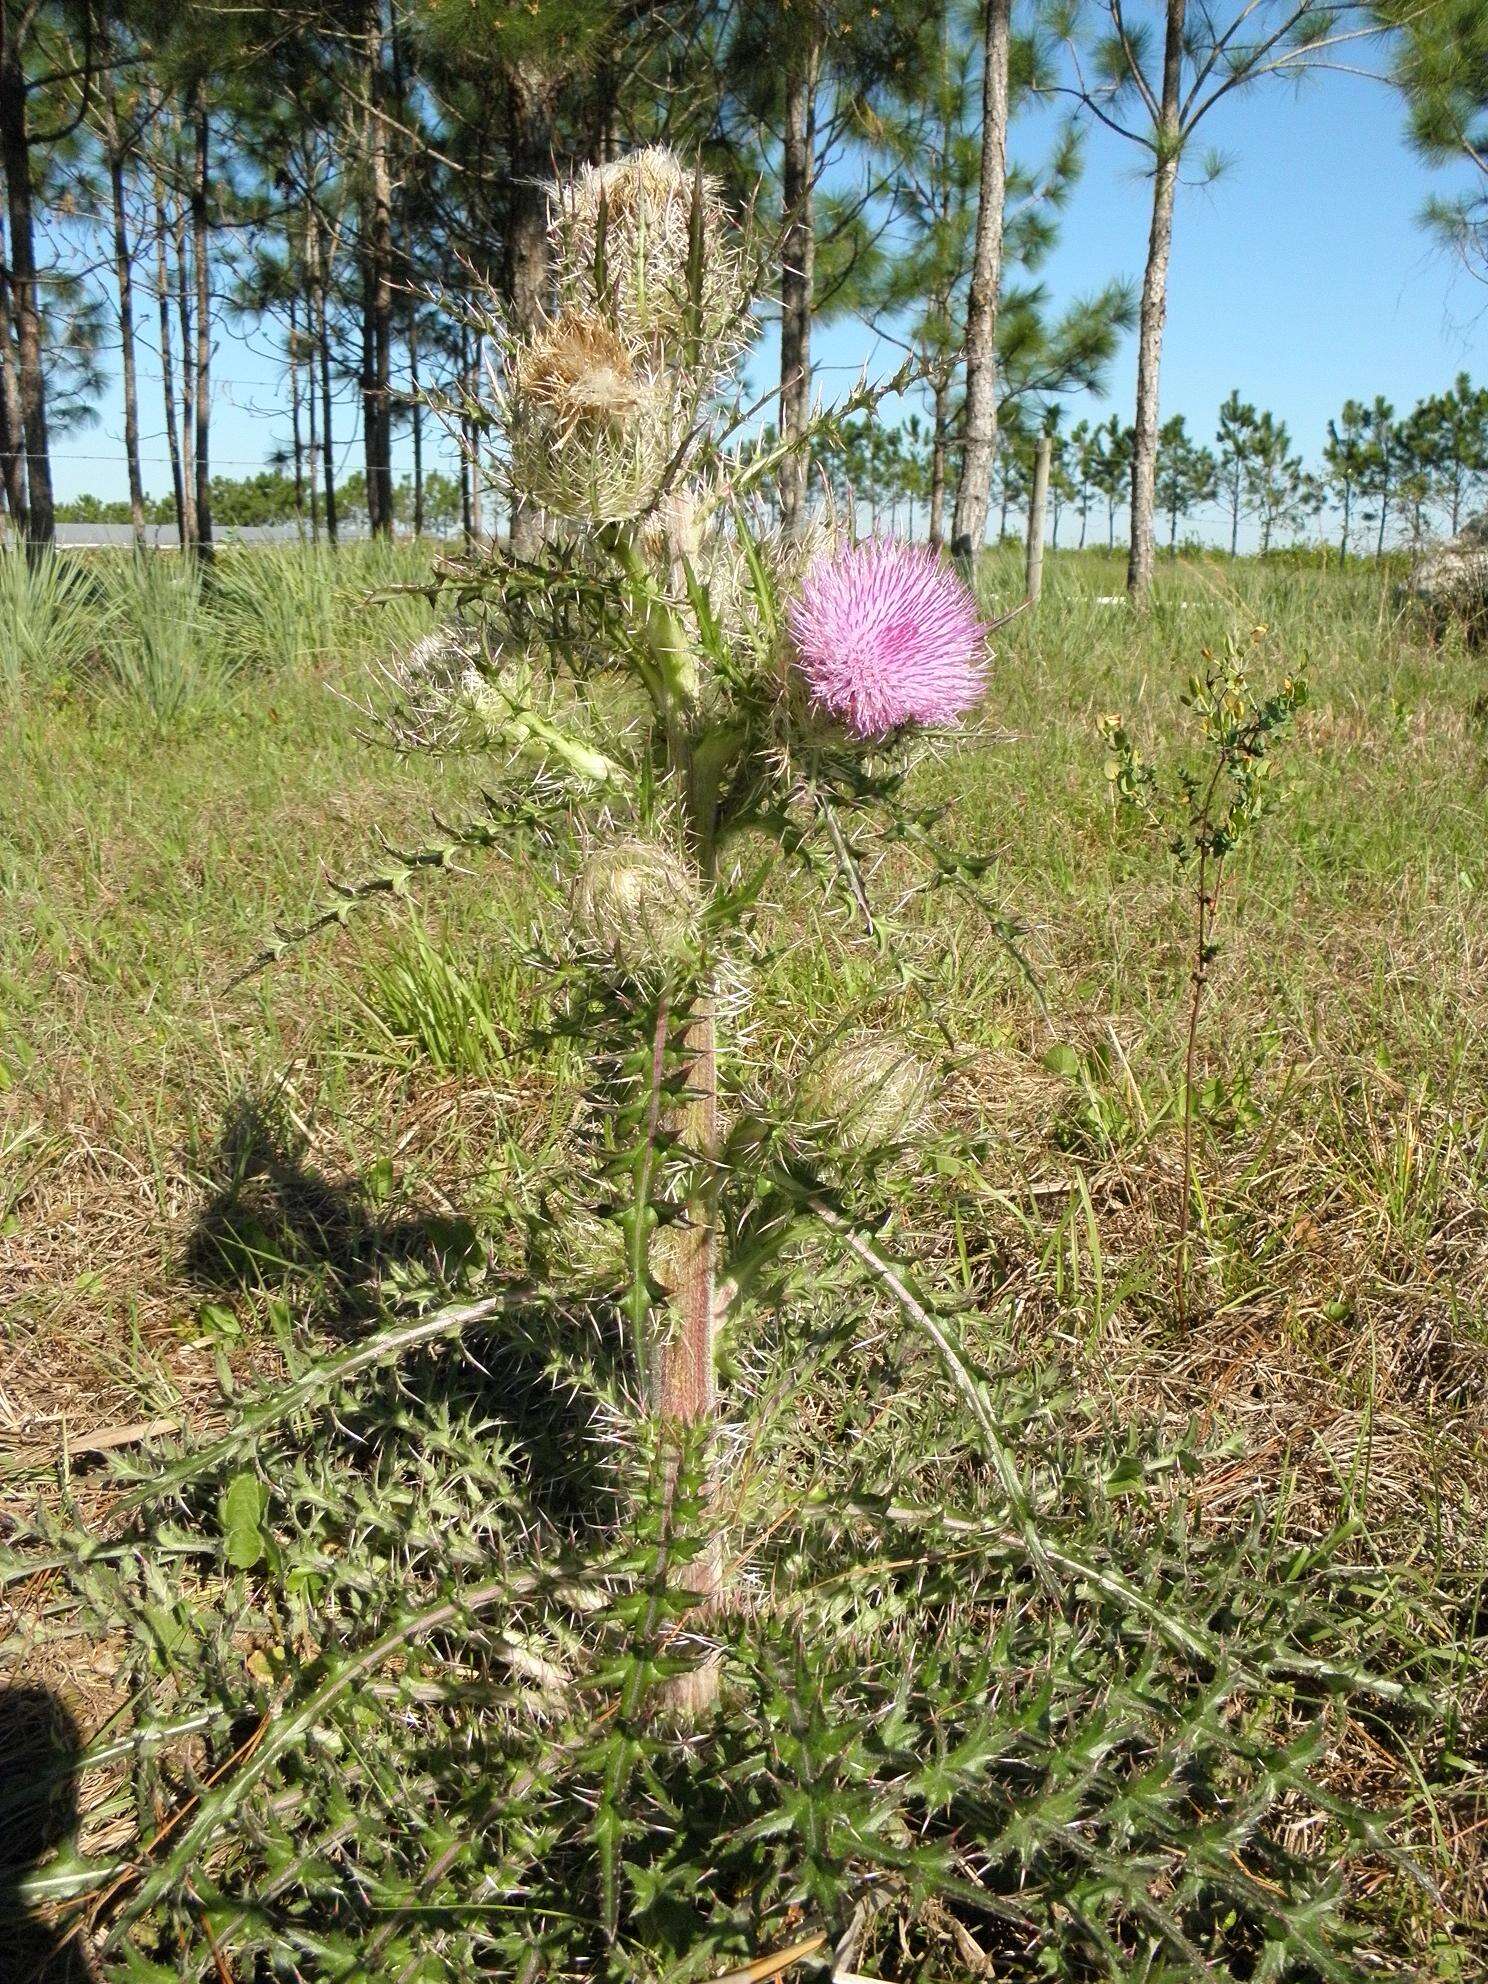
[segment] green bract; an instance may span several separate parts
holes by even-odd
[[[861,1155],[907,1142],[923,1125],[934,1087],[932,1072],[904,1044],[885,1034],[863,1030],[844,1037],[806,1068],[797,1093],[797,1114],[802,1132],[812,1141],[839,1144],[848,1154]]]

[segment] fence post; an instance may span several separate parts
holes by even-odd
[[[1037,604],[1041,594],[1045,524],[1051,449],[1050,437],[1043,435],[1037,441],[1028,517],[1026,556],[1026,595],[1029,605]]]

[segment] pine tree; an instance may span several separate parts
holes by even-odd
[[[1158,510],[1169,519],[1169,555],[1176,555],[1178,523],[1198,507],[1213,500],[1217,490],[1217,465],[1212,452],[1190,438],[1183,415],[1176,415],[1164,424],[1159,433],[1155,491]]]
[[[1361,494],[1378,506],[1369,514],[1376,525],[1375,555],[1382,558],[1395,488],[1397,471],[1401,463],[1394,406],[1381,396],[1377,396],[1365,412],[1367,439],[1364,461],[1364,472],[1360,485]]]
[[[927,21],[925,47],[908,91],[891,91],[876,124],[875,150],[885,161],[897,252],[883,253],[859,305],[884,337],[900,338],[924,368],[931,421],[930,539],[943,540],[945,494],[953,474],[964,401],[961,384],[974,265],[980,159],[976,122],[980,84],[972,14],[961,0],[950,0]],[[1066,124],[1036,166],[1008,161],[996,372],[1000,413],[1014,401],[1100,388],[1120,330],[1130,323],[1134,301],[1128,285],[1114,281],[1055,316],[1045,288],[1029,279],[1056,244],[1059,214],[1071,196],[1083,165],[1078,134]],[[1010,88],[1013,111],[1031,94],[1037,56],[1030,44],[1014,48]]]
[[[1276,529],[1305,515],[1311,499],[1312,485],[1304,470],[1301,456],[1293,452],[1289,430],[1267,409],[1251,422],[1246,439],[1243,469],[1250,508],[1259,520],[1261,533],[1260,550],[1263,556],[1270,550]]]
[[[1360,401],[1350,399],[1345,402],[1338,418],[1329,420],[1323,454],[1327,490],[1333,497],[1340,511],[1340,563],[1346,563],[1349,551],[1355,501],[1366,485],[1369,467],[1369,439],[1367,410]]]
[[[1181,0],[1153,0],[1135,20],[1121,0],[1099,0],[1093,11],[1099,26],[1084,40],[1081,10],[1061,5],[1054,18],[1070,52],[1070,75],[1059,87],[1078,98],[1102,124],[1140,148],[1152,165],[1152,208],[1141,304],[1132,472],[1129,591],[1138,597],[1151,583],[1154,565],[1153,516],[1159,420],[1159,382],[1175,209],[1180,172],[1202,121],[1232,93],[1270,75],[1296,75],[1328,58],[1341,42],[1374,31],[1361,7],[1328,0],[1233,0],[1224,8]],[[1203,169],[1211,178],[1220,165],[1212,156]]]
[[[1237,556],[1240,522],[1250,512],[1252,493],[1250,466],[1254,450],[1258,416],[1255,406],[1241,400],[1237,391],[1232,391],[1219,410],[1217,433],[1217,491],[1220,503],[1230,520],[1230,557]]]
[[[1461,527],[1465,511],[1488,473],[1488,390],[1474,387],[1467,373],[1460,373],[1449,390],[1422,402],[1413,416],[1416,448],[1428,457],[1435,484],[1446,507],[1448,529],[1454,537]]]
[[[1118,415],[1113,414],[1103,423],[1094,429],[1089,446],[1088,473],[1091,485],[1106,501],[1108,537],[1108,550],[1115,549],[1115,514],[1129,479],[1133,438],[1132,430],[1122,425]]]
[[[1466,163],[1476,172],[1476,184],[1465,191],[1432,199],[1425,208],[1425,221],[1479,279],[1488,280],[1488,11],[1476,0],[1376,0],[1372,11],[1381,25],[1390,30],[1393,73],[1409,107],[1411,136],[1418,149],[1431,163],[1453,166]]]

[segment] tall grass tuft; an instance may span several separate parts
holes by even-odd
[[[83,667],[95,652],[113,617],[89,569],[81,562],[50,555],[33,564],[16,548],[0,551],[0,692],[9,700],[28,689],[53,687]]]
[[[212,576],[212,602],[221,626],[224,651],[234,667],[279,673],[324,663],[336,650],[341,636],[337,607],[339,577],[336,553],[327,548],[306,546],[279,549],[230,551],[219,557]]]
[[[103,650],[107,681],[118,697],[148,714],[156,727],[164,730],[221,701],[231,672],[222,652],[219,630],[206,603],[200,569],[191,563],[146,556],[133,561],[119,582],[115,634]]]
[[[338,584],[336,605],[342,647],[382,656],[412,642],[432,628],[436,617],[426,593],[404,589],[428,584],[431,564],[425,547],[372,540],[342,550],[337,567]]]
[[[377,542],[340,547],[291,546],[266,550],[229,550],[219,556],[211,577],[210,596],[227,658],[235,668],[278,673],[323,666],[335,656],[364,649],[380,651],[415,638],[432,624],[432,613],[424,597],[389,590],[426,577],[426,562],[420,550]]]

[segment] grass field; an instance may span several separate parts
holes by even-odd
[[[894,1018],[948,1055],[944,1110],[978,1155],[945,1197],[926,1191],[918,1238],[976,1310],[966,1326],[1048,1510],[1135,1568],[1169,1525],[1225,1550],[1283,1614],[1299,1556],[1327,1545],[1336,1599],[1316,1650],[1370,1663],[1438,1705],[1426,1722],[1336,1706],[1315,1768],[1330,1794],[1390,1818],[1383,1844],[1278,1789],[1270,1824],[1289,1849],[1335,1862],[1366,1951],[1335,1975],[1488,1976],[1488,1685],[1481,1597],[1488,1547],[1488,661],[1411,629],[1378,574],[1206,563],[1165,570],[1150,614],[1133,621],[1104,558],[1054,557],[1042,606],[1002,633],[986,718],[918,775],[953,806],[951,839],[994,858],[989,884],[1020,928],[1026,973],[974,915],[936,894],[905,906],[897,991],[869,971],[839,924],[751,989],[758,1052],[848,1005]],[[297,922],[378,863],[374,832],[411,847],[477,797],[480,766],[398,760],[363,741],[356,706],[373,659],[426,624],[420,601],[368,606],[358,565],[263,583],[245,557],[214,591],[150,603],[160,638],[120,630],[131,608],[93,593],[55,654],[39,635],[11,674],[0,798],[0,1291],[2,1492],[20,1542],[63,1483],[84,1519],[107,1522],[114,1454],[205,1437],[231,1423],[240,1387],[274,1383],[286,1351],[375,1314],[406,1270],[479,1237],[499,1256],[534,1185],[569,1161],[578,1081],[571,1044],[518,1051],[546,990],[513,935],[542,904],[529,875],[487,856],[325,934],[245,984],[232,983],[281,918]],[[1118,709],[1159,759],[1183,741],[1178,693],[1205,645],[1264,625],[1267,667],[1307,667],[1312,698],[1284,744],[1276,805],[1236,859],[1200,1039],[1192,1313],[1180,1324],[1172,1300],[1192,899],[1157,841],[1114,811],[1096,719]],[[880,1459],[894,1494],[942,1503],[971,1493],[964,1441],[933,1366],[859,1294],[861,1385],[838,1360],[773,1419],[780,1481],[845,1498]],[[120,1707],[121,1654],[22,1549],[8,1587],[10,1683],[60,1697],[86,1734]],[[1125,1970],[976,1934],[915,1894],[887,1903],[871,1974],[1004,1976],[1189,1975],[1123,1942]],[[770,1395],[786,1351],[773,1323],[730,1351],[739,1387]],[[85,1784],[84,1849],[106,1853],[133,1835],[100,1773]],[[863,1691],[920,1657],[902,1615],[855,1662]],[[1142,1658],[1117,1628],[1095,1695],[1113,1706]],[[1164,1586],[1204,1631],[1229,1632],[1222,1591]],[[816,1927],[810,1887],[770,1922]],[[991,558],[987,596],[1012,597],[1016,568]],[[1273,1975],[1255,1954],[1210,1974]]]

